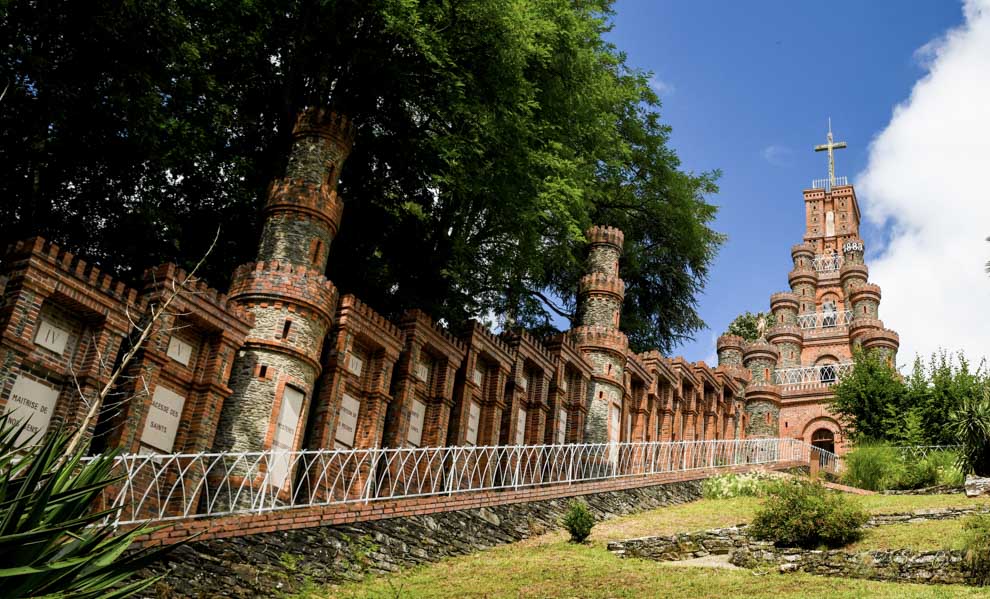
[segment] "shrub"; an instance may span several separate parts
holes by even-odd
[[[766,496],[781,477],[778,473],[774,473],[760,471],[743,474],[733,474],[717,475],[705,480],[702,486],[703,496],[708,499],[721,499],[737,497],[761,497]]]
[[[981,514],[969,517],[963,523],[964,536],[963,541],[966,563],[975,582],[982,585],[990,585],[990,515]]]
[[[779,482],[772,495],[768,496],[763,505],[758,511],[749,529],[754,538],[771,541],[780,546],[810,548],[816,548],[820,546],[839,547],[859,539],[862,533],[861,527],[868,521],[868,514],[854,501],[846,495],[829,491],[820,484],[800,481]]]
[[[112,520],[115,510],[100,511],[93,506],[107,487],[120,481],[112,476],[113,455],[101,456],[83,464],[83,450],[68,451],[69,436],[62,428],[56,428],[35,445],[17,440],[26,422],[16,426],[8,413],[0,417],[0,523],[0,584],[6,597],[124,597],[144,591],[157,582],[160,577],[130,580],[131,574],[162,556],[164,549],[127,551],[135,537],[155,530],[139,527],[119,534],[105,518]]]
[[[962,446],[959,458],[959,466],[965,473],[972,473],[978,476],[990,476],[990,387],[986,387],[981,398],[968,397],[964,399],[957,410],[953,411],[950,416],[951,430]]]
[[[868,443],[859,445],[845,456],[842,480],[845,484],[874,491],[882,491],[892,489],[915,489],[938,485],[961,485],[964,481],[964,476],[956,463],[957,453],[949,451],[934,451],[922,458],[916,458],[903,449],[884,444]]]
[[[965,480],[965,475],[958,465],[959,457],[958,452],[952,451],[936,451],[929,454],[919,462],[919,468],[932,468],[935,472],[935,480],[933,484],[939,485],[956,486],[960,486],[964,484]]]
[[[570,504],[567,512],[562,521],[565,528],[569,531],[571,542],[579,543],[584,541],[590,534],[595,522],[593,516],[588,509],[584,502],[577,500],[573,500]]]
[[[906,468],[902,452],[896,448],[884,444],[864,443],[858,445],[843,458],[844,464],[844,470],[842,476],[843,483],[856,487],[876,491],[881,491],[897,487],[899,482],[907,478]]]

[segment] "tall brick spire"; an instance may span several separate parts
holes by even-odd
[[[898,334],[885,328],[878,315],[881,288],[868,282],[868,269],[863,260],[864,244],[859,235],[860,213],[855,190],[845,177],[836,177],[831,157],[829,178],[814,180],[811,187],[803,191],[806,220],[802,242],[792,247],[793,268],[788,275],[789,291],[772,294],[769,301],[774,323],[763,338],[747,343],[735,336],[722,336],[718,343],[719,364],[735,368],[741,363],[747,369],[749,380],[744,390],[746,405],[746,435],[752,437],[793,437],[829,450],[842,450],[843,434],[840,421],[829,410],[828,403],[833,394],[832,385],[852,368],[852,351],[857,346],[881,352],[893,363],[899,343]],[[831,151],[846,146],[832,141],[829,133],[829,143],[816,149]]]
[[[628,339],[619,329],[625,285],[619,275],[619,263],[624,237],[621,231],[612,227],[594,226],[585,233],[589,243],[586,275],[579,281],[578,314],[579,326],[571,331],[572,338],[593,366],[592,379],[585,430],[585,441],[592,443],[619,441],[621,437],[621,411],[625,388],[625,372],[628,350]]]
[[[322,344],[331,325],[338,298],[336,289],[324,275],[330,244],[337,233],[343,208],[335,190],[341,167],[351,148],[354,132],[346,117],[315,107],[300,114],[293,132],[293,144],[285,176],[271,185],[264,213],[264,226],[257,262],[243,265],[235,271],[229,296],[255,314],[255,324],[235,363],[231,378],[232,397],[223,406],[215,448],[235,451],[294,450],[300,446],[307,413],[319,371]],[[270,484],[281,487],[291,473],[273,468]]]

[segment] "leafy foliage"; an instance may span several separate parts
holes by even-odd
[[[93,510],[94,503],[109,485],[117,481],[110,475],[114,456],[107,454],[82,464],[83,451],[78,451],[64,460],[68,437],[61,429],[50,433],[38,445],[20,446],[16,441],[26,422],[16,427],[8,414],[0,417],[0,565],[0,580],[6,597],[46,596],[82,598],[108,598],[125,597],[148,588],[159,579],[154,577],[133,581],[127,580],[135,570],[160,557],[162,550],[145,550],[124,554],[135,537],[149,533],[148,529],[139,527],[119,535],[115,529],[103,520],[115,510]]]
[[[740,474],[727,474],[711,476],[702,483],[702,494],[707,499],[724,499],[738,497],[764,497],[775,488],[781,477],[775,473],[755,471],[750,473]]]
[[[843,377],[834,387],[833,410],[844,418],[847,424],[847,429],[854,440],[888,441],[903,446],[932,445],[955,445],[963,442],[958,428],[952,425],[951,414],[960,412],[962,405],[977,405],[986,392],[988,380],[986,371],[982,364],[974,370],[961,352],[953,355],[943,351],[932,355],[927,364],[917,357],[912,372],[905,380],[881,353],[873,352],[855,352],[855,364],[852,373]]]
[[[839,547],[859,539],[862,533],[862,527],[869,518],[868,514],[847,495],[829,491],[821,484],[794,481],[780,484],[764,502],[750,526],[750,532],[757,539],[771,541],[780,546],[810,548],[816,548],[820,546]]]
[[[975,583],[982,585],[990,585],[990,515],[983,514],[969,516],[963,523],[963,544],[967,566]]]
[[[849,434],[854,440],[863,439],[885,439],[891,430],[895,430],[902,416],[902,407],[906,394],[905,386],[896,370],[880,352],[872,351],[858,351],[854,354],[855,364],[851,372],[840,379],[833,389],[832,409],[847,421]]]
[[[9,45],[0,62],[11,83],[0,113],[0,239],[40,234],[126,277],[168,259],[187,265],[202,255],[217,224],[224,223],[224,234],[203,275],[220,287],[235,265],[253,259],[267,182],[283,171],[293,119],[303,106],[324,104],[350,116],[358,126],[357,144],[343,169],[339,192],[348,204],[327,273],[342,291],[354,293],[389,316],[415,306],[451,323],[494,312],[536,330],[550,328],[552,313],[571,318],[585,250],[582,231],[592,223],[623,227],[627,242],[622,267],[627,286],[623,325],[635,350],[668,349],[703,326],[694,303],[723,237],[709,228],[717,210],[704,199],[716,191],[717,171],[695,175],[682,171],[647,73],[628,67],[624,54],[603,38],[611,26],[612,0],[568,1],[465,0],[460,2],[372,0],[267,0],[229,4],[190,1],[50,3],[15,0],[3,4],[0,32]]]
[[[572,500],[569,505],[568,511],[562,520],[562,523],[569,533],[572,542],[579,543],[587,539],[591,532],[595,522],[594,517],[588,509],[587,505],[583,501],[577,500]]]
[[[932,451],[920,459],[915,457],[909,451],[884,443],[861,442],[843,457],[844,467],[841,480],[846,484],[867,490],[880,491],[895,489],[916,489],[938,485],[962,485],[964,481],[963,473],[956,465],[958,454],[952,451]]]
[[[774,324],[773,315],[768,312],[759,312],[755,314],[748,311],[736,317],[729,325],[726,334],[739,336],[748,341],[756,341],[760,336],[760,323],[762,321],[766,331]]]
[[[950,416],[951,430],[962,446],[959,458],[960,467],[966,472],[970,472],[978,476],[990,476],[990,388],[987,388],[981,398],[967,397],[961,404]]]

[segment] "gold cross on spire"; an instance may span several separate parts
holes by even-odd
[[[829,171],[829,182],[830,186],[835,186],[835,175],[833,150],[838,149],[843,149],[847,147],[846,142],[833,142],[833,136],[831,128],[831,120],[829,117],[829,127],[827,135],[827,143],[825,144],[815,146],[814,150],[817,152],[822,151],[828,151]]]

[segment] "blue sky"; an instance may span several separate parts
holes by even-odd
[[[710,327],[674,351],[693,361],[712,357],[715,339],[738,312],[768,309],[769,294],[787,289],[791,245],[800,242],[805,221],[801,191],[826,173],[826,156],[812,152],[813,145],[825,142],[827,118],[831,116],[836,139],[848,142],[850,148],[836,152],[837,175],[855,176],[868,166],[870,142],[889,125],[894,107],[908,98],[915,83],[927,73],[915,51],[963,22],[962,5],[946,0],[830,2],[767,2],[619,0],[610,40],[627,53],[630,65],[654,72],[664,121],[672,126],[672,143],[687,170],[721,169],[720,193],[710,199],[721,207],[715,228],[729,236],[712,268],[706,291],[699,299],[700,314]],[[861,232],[869,255],[882,249],[891,228],[865,223]],[[886,322],[904,336],[906,323]]]

